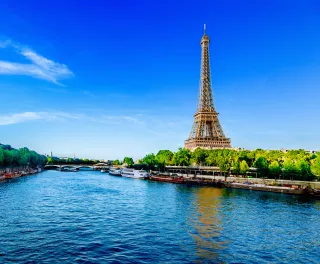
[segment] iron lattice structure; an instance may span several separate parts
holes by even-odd
[[[192,151],[198,148],[210,149],[217,148],[231,148],[231,143],[230,139],[225,137],[223,130],[221,126],[218,118],[218,114],[215,109],[213,101],[213,97],[211,85],[210,69],[209,56],[209,38],[206,34],[206,27],[203,36],[201,40],[202,54],[201,61],[200,84],[200,91],[199,95],[197,112],[194,116],[194,121],[189,138],[185,142],[185,148],[189,149]]]

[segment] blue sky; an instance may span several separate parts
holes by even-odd
[[[48,153],[52,151],[54,155],[113,159],[131,155],[136,159],[160,149],[178,150],[189,135],[197,105],[201,51],[200,40],[203,33],[203,24],[207,23],[207,32],[211,40],[210,48],[212,83],[215,104],[225,133],[231,140],[234,147],[275,149],[288,148],[320,149],[320,89],[320,3],[316,1],[281,0],[255,1],[146,1],[60,1],[29,1],[1,0],[0,5],[0,142],[19,147],[26,146],[41,153]]]

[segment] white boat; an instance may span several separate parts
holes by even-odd
[[[126,169],[122,169],[121,174],[122,177],[125,177],[139,179],[145,179],[149,177],[149,175],[146,171],[142,170],[138,170],[125,168]]]
[[[121,170],[118,168],[110,168],[109,173],[109,175],[117,176],[121,176]]]

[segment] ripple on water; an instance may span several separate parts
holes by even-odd
[[[212,188],[200,188],[128,179],[95,172],[67,173],[49,171],[35,176],[16,179],[0,183],[1,212],[0,217],[0,263],[12,262],[21,263],[56,263],[199,263],[320,263],[319,247],[320,243],[320,202],[307,201],[295,196],[240,190],[231,190]]]

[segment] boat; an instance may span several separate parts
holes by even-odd
[[[8,173],[5,173],[4,177],[5,175],[5,179],[11,179],[13,177],[13,173],[12,173],[6,172]]]
[[[107,171],[103,169],[102,168],[101,173],[105,173]]]
[[[18,178],[22,176],[22,173],[16,172],[12,174],[11,178]]]
[[[160,175],[150,175],[149,179],[153,181],[166,182],[180,184],[185,183],[185,179],[183,177],[166,175],[162,174],[158,174]]]
[[[311,190],[310,195],[314,198],[318,200],[320,200],[320,189],[312,189],[312,192]]]
[[[109,173],[109,175],[117,176],[121,176],[121,172],[120,168],[110,168]]]
[[[123,177],[139,179],[145,179],[149,178],[149,175],[146,171],[142,170],[138,170],[125,168],[121,170],[121,176]]]

